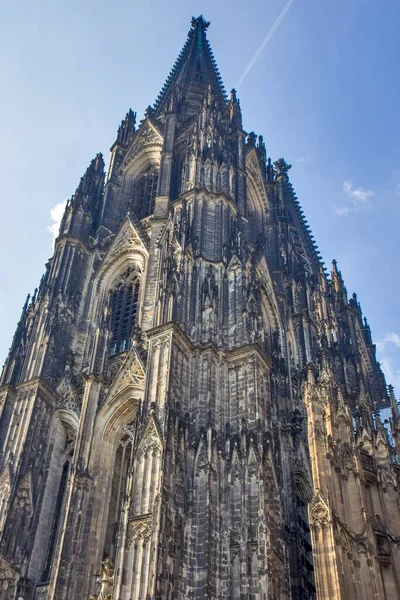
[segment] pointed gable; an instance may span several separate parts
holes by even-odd
[[[157,450],[161,450],[162,446],[162,438],[159,426],[153,412],[149,416],[148,420],[144,427],[140,436],[140,440],[138,446],[138,453],[146,454],[149,451]]]
[[[122,164],[123,168],[128,168],[130,173],[134,176],[138,175],[143,168],[143,164],[148,160],[155,162],[159,162],[163,144],[163,136],[156,124],[151,119],[148,114],[141,124],[133,139],[131,145],[128,149]]]
[[[113,271],[112,266],[125,256],[134,258],[139,271],[144,272],[147,265],[149,240],[139,221],[134,223],[132,218],[129,214],[123,222],[117,234],[112,240],[108,249],[102,260],[97,276],[97,289],[99,290],[103,280],[107,273],[113,276]]]
[[[125,360],[117,374],[108,392],[106,401],[110,401],[124,392],[134,392],[139,390],[143,393],[145,382],[146,368],[139,354],[134,347],[129,351]]]

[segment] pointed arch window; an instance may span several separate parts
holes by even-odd
[[[155,202],[155,198],[157,193],[158,179],[158,170],[149,169],[149,170],[139,176],[134,185],[134,193],[133,204],[135,212],[140,219],[144,218],[150,215],[154,212]]]
[[[128,425],[126,428],[126,434],[121,437],[115,456],[113,474],[111,484],[111,493],[108,506],[108,511],[106,532],[103,550],[103,559],[107,558],[114,560],[116,555],[118,534],[122,511],[124,498],[127,492],[127,485],[132,463],[132,445],[133,437]]]
[[[65,444],[63,452],[59,459],[59,471],[57,475],[58,479],[57,492],[54,498],[55,502],[51,521],[47,524],[48,540],[47,551],[45,557],[41,579],[41,583],[46,583],[50,580],[50,576],[56,551],[56,547],[64,512],[68,479],[71,463],[73,457],[75,441],[75,432],[63,422],[61,435],[65,435]]]
[[[112,356],[126,351],[131,347],[134,328],[137,326],[138,320],[139,295],[140,289],[140,277],[135,273],[126,272],[120,279],[117,285],[111,292],[111,296],[110,303],[112,315],[112,323],[111,327],[112,333],[111,349],[110,353]]]

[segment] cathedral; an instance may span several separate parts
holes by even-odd
[[[234,90],[227,96],[207,37],[208,21],[193,17],[187,39],[156,101],[139,122],[131,109],[118,127],[107,175],[101,153],[92,160],[67,204],[54,249],[39,286],[25,303],[0,380],[0,600],[394,600],[400,597],[400,414],[392,386],[387,386],[376,356],[371,332],[355,293],[350,299],[335,260],[327,273],[289,177],[290,166],[282,157],[275,161],[268,157],[262,136],[244,132],[240,103]],[[391,411],[389,423],[380,417],[383,407]]]

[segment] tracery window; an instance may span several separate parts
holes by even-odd
[[[129,270],[119,279],[116,286],[111,292],[111,296],[110,303],[112,315],[112,323],[111,327],[112,333],[111,349],[110,353],[112,356],[126,351],[131,347],[133,330],[137,324],[140,286],[140,280],[136,272],[131,273]]]
[[[150,215],[154,212],[155,203],[155,199],[157,191],[158,181],[158,171],[154,170],[149,170],[139,176],[134,185],[134,193],[133,204],[135,212],[140,219],[144,218]]]

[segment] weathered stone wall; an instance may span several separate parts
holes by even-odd
[[[236,599],[394,599],[400,595],[399,431],[400,418],[393,390],[387,391],[368,326],[355,295],[349,300],[336,262],[328,278],[287,174],[291,166],[281,159],[271,164],[262,137],[243,132],[240,106],[234,91],[227,100],[205,33],[208,23],[194,18],[188,40],[158,100],[136,128],[136,115],[130,110],[118,131],[106,184],[101,154],[92,161],[66,208],[53,254],[37,292],[25,304],[0,382],[0,598],[7,600],[97,600]],[[139,287],[134,321],[110,301],[113,294],[134,278]],[[130,328],[121,353],[113,354],[112,342],[118,317]],[[151,171],[159,186],[141,198],[137,181]],[[392,404],[391,435],[379,420],[378,408]],[[154,212],[148,216],[144,208],[154,205]]]

